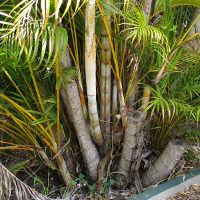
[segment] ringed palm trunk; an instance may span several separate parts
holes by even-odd
[[[141,108],[142,106],[142,111],[144,112],[148,105],[150,98],[151,92],[149,88],[148,87],[144,87],[143,92],[143,98]],[[151,11],[151,8],[152,0],[143,0],[143,7],[145,14],[145,15],[147,19]],[[143,118],[145,121],[147,114],[147,113],[144,113]]]
[[[62,86],[60,92],[63,99],[64,104],[67,109],[71,121],[73,122],[79,142],[83,156],[85,162],[89,172],[89,174],[93,180],[97,180],[97,169],[99,161],[100,160],[98,152],[94,144],[90,135],[90,130],[84,119],[81,102],[77,85],[75,81],[72,82],[72,83]],[[72,66],[71,65],[71,61],[69,55],[68,49],[67,49],[64,54],[61,61],[65,68]]]
[[[144,121],[145,120],[147,116],[147,112],[146,112],[145,111],[148,106],[148,104],[150,100],[151,91],[149,87],[145,86],[143,90],[143,96],[142,103],[140,104],[142,104],[141,108],[142,112],[145,112],[144,115],[143,116]]]
[[[129,83],[131,87],[130,88],[131,93],[127,100],[127,110],[129,111],[133,111],[133,106],[134,104],[137,91],[137,81],[138,81],[137,77],[137,73],[138,69],[137,68],[138,56],[135,55],[132,59],[132,62],[131,60],[129,67],[128,65],[128,69],[130,66],[131,70],[130,73],[131,75],[129,79],[130,79]],[[130,80],[133,78],[133,81]],[[133,65],[134,63],[134,67]]]
[[[102,120],[101,124],[102,130],[104,136],[106,147],[109,143],[110,139],[110,112],[111,92],[111,68],[107,61],[106,57],[105,56],[103,51],[101,54],[101,93],[100,112],[100,119]],[[111,49],[110,42],[109,40],[107,31],[104,24],[102,22],[102,29],[101,38],[102,46],[104,49],[105,53],[106,53],[109,60],[111,60]],[[105,16],[108,26],[109,31],[111,34],[111,13],[107,11],[106,10]],[[106,3],[110,4],[112,0],[108,0]]]
[[[125,128],[127,123],[127,110],[124,97],[123,93],[123,89],[121,79],[117,79],[117,83],[119,92],[119,97],[120,107],[120,111],[122,119],[122,123],[124,129]]]
[[[133,111],[133,106],[134,104],[137,91],[137,85],[136,87],[137,81],[135,78],[132,84],[133,85],[131,89],[132,91],[132,88],[136,88],[134,90],[129,97],[127,101],[127,110],[129,111]]]
[[[165,179],[171,172],[174,168],[177,163],[178,162],[185,151],[187,147],[186,143],[182,141],[179,139],[172,139],[168,144],[161,155],[155,162],[149,170],[145,173],[144,174],[142,178],[142,183],[144,187],[148,187],[148,186],[156,184],[161,181]]]
[[[134,151],[137,147],[137,143],[139,136],[141,128],[142,122],[142,113],[139,111],[134,111],[130,113],[128,113],[127,120],[127,125],[125,129],[124,143],[122,152],[121,157],[118,168],[118,171],[128,175],[130,170],[132,160],[135,152]],[[123,180],[120,174],[117,178],[117,185],[120,189],[124,184]]]
[[[131,59],[130,64],[128,64],[127,68],[130,68],[130,76],[128,77],[130,81],[129,80],[128,89],[130,85],[130,89],[131,93],[127,100],[127,110],[129,111],[133,111],[133,105],[135,101],[135,98],[137,87],[136,88],[137,82],[137,69],[138,71],[137,66],[138,68],[137,63],[139,59],[137,55],[134,55]],[[129,36],[129,31],[130,25],[125,24],[127,25],[125,26],[127,30],[124,32],[125,36],[126,38],[128,34]],[[129,1],[134,5],[136,4],[136,1],[134,0]],[[127,22],[128,24],[128,21]]]
[[[147,18],[150,13],[151,11],[152,0],[143,0],[142,4],[143,6],[143,8],[146,16]]]
[[[95,143],[100,147],[103,143],[103,138],[100,127],[99,122],[99,118],[97,109],[96,94],[96,50],[95,29],[95,0],[88,0],[86,4],[86,8],[85,29],[85,64],[86,82],[87,88],[88,104],[90,123],[90,127],[92,132],[92,136]]]
[[[198,20],[196,21],[194,25],[191,29],[189,33],[189,35],[192,35],[200,31],[200,17],[197,19],[198,16],[200,15],[200,8],[196,8],[195,10],[190,24],[192,24],[196,19]]]

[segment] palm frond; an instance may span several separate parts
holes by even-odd
[[[174,97],[167,93],[164,89],[163,87],[162,89],[158,86],[157,85],[156,89],[150,88],[152,92],[151,102],[148,102],[148,107],[147,105],[143,105],[146,106],[145,112],[148,112],[146,111],[151,110],[151,115],[152,117],[155,112],[161,112],[162,114],[162,118],[164,119],[168,116],[170,120],[172,117],[180,115],[182,113],[187,118],[194,117],[195,121],[197,116],[197,112],[198,106],[192,105],[192,104],[187,102],[187,99],[183,98],[184,97],[179,94],[179,97]]]
[[[57,21],[59,24],[59,18],[61,17],[63,18],[69,9],[70,5],[72,4],[72,0],[68,0],[70,1],[66,2],[63,0],[58,0],[60,1],[54,0],[55,1],[47,0],[40,0],[42,1],[34,0],[30,0],[16,1],[8,0],[6,4],[6,5],[2,4],[1,7],[1,11],[0,15],[2,16],[6,16],[6,19],[1,22],[7,25],[4,29],[9,33],[10,33],[14,32],[17,28],[22,29],[29,29],[30,26],[35,23],[41,21],[42,26],[42,30],[46,28],[46,26],[49,22],[57,24]],[[80,0],[76,0],[76,11],[80,5]],[[60,12],[61,8],[62,5],[62,10],[64,7],[64,12]],[[10,3],[10,5],[9,10],[6,6]]]
[[[124,14],[127,21],[128,22],[122,23],[128,26],[128,28],[123,31],[129,32],[128,33],[127,39],[129,39],[133,42],[136,42],[136,46],[141,42],[143,42],[144,47],[148,40],[149,41],[155,41],[158,43],[165,44],[169,50],[168,41],[168,39],[164,33],[156,27],[149,25],[149,20],[150,19],[146,18],[144,11],[137,6],[136,6],[132,4],[131,5],[128,9]]]
[[[4,39],[3,46],[9,53],[7,56],[10,57],[10,53],[16,59],[18,63],[24,61],[24,62],[37,63],[35,67],[36,69],[42,64],[45,66],[52,67],[56,60],[57,56],[61,57],[63,53],[64,49],[66,49],[68,42],[68,35],[66,29],[59,26],[53,27],[53,24],[46,25],[46,29],[42,30],[42,24],[40,23],[30,24],[29,29],[23,29],[19,30],[19,29],[15,31],[9,35]],[[36,62],[36,58],[39,58],[39,63]]]
[[[50,199],[41,194],[36,191],[21,181],[7,169],[0,163],[0,198],[10,199],[13,198],[19,200],[48,200]]]

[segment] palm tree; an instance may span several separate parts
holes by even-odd
[[[59,11],[62,1],[54,1],[52,5],[51,1],[41,2],[41,12],[37,13],[38,9],[38,1],[18,2],[11,2],[11,4],[14,7],[8,15],[6,8],[10,6],[3,3],[1,6],[5,9],[4,17],[9,17],[12,22],[6,23],[6,27],[4,27],[2,35],[3,42],[2,46],[7,52],[11,52],[15,60],[15,62],[28,67],[30,74],[30,76],[33,86],[28,84],[29,80],[26,79],[25,74],[23,77],[35,103],[36,107],[44,116],[44,124],[42,125],[38,122],[38,128],[37,133],[42,141],[52,150],[55,155],[59,169],[64,181],[67,186],[71,185],[71,177],[67,169],[66,163],[64,159],[60,154],[62,140],[60,128],[60,121],[59,84],[56,84],[56,99],[57,103],[56,106],[57,112],[56,123],[57,129],[55,132],[49,118],[46,114],[47,109],[44,105],[43,98],[44,96],[39,83],[37,81],[37,71],[35,74],[35,70],[39,69],[45,57],[46,62],[44,66],[45,67],[49,66],[49,71],[55,63],[56,73],[56,83],[59,79],[59,55],[62,54],[62,49],[65,49],[67,45],[67,32],[62,28],[57,26],[53,28],[53,20],[55,23],[58,21]],[[22,120],[20,127],[24,132],[30,131],[29,135],[30,137],[28,143],[31,139],[37,149],[41,156],[47,164],[55,169],[55,166],[50,162],[48,157],[42,148],[39,146],[37,141],[34,138],[34,133],[28,122],[25,129],[23,124],[23,120],[28,120],[29,122],[38,120],[35,114],[29,114],[29,111],[18,105],[11,99],[2,94],[1,93],[1,98],[13,105],[14,109],[18,111],[25,119],[17,119],[13,114],[12,121],[19,125],[19,120]],[[8,73],[6,73],[13,85],[19,93],[21,98],[24,100],[26,107],[30,110],[34,110],[35,105],[32,108],[21,90],[18,86],[19,83],[15,83]],[[12,137],[19,134],[19,129],[14,130],[9,129],[6,133],[11,134],[8,132],[12,131]],[[9,110],[1,108],[4,110],[2,114],[6,116],[9,114]],[[5,59],[11,59],[12,57],[7,54]],[[69,8],[70,2],[66,6],[65,12]],[[54,20],[50,16],[51,12],[53,12]],[[41,57],[38,63],[37,61],[37,56]],[[10,124],[7,124],[10,128],[14,127]],[[16,12],[17,17],[15,19],[14,17]],[[41,40],[43,41],[41,47],[40,44]],[[8,46],[12,43],[15,46]],[[25,58],[24,60],[22,57],[22,53]],[[5,126],[3,126],[3,130],[5,131]],[[47,49],[47,43],[48,41],[48,52]],[[12,37],[14,41],[10,41]],[[42,20],[37,20],[41,17]],[[47,41],[47,34],[49,38]],[[40,56],[38,53],[40,51]],[[25,141],[27,144],[27,139]],[[24,147],[26,150],[26,145]]]
[[[2,31],[1,36],[1,67],[7,87],[9,92],[2,87],[0,112],[8,121],[1,119],[0,130],[11,137],[12,142],[7,141],[2,148],[23,148],[24,150],[38,152],[47,165],[60,173],[66,185],[71,185],[71,177],[65,160],[62,153],[66,150],[70,135],[67,127],[65,107],[77,135],[71,134],[72,139],[77,137],[80,149],[88,171],[93,180],[103,177],[115,147],[123,141],[122,152],[118,168],[121,174],[130,173],[133,157],[138,160],[137,167],[139,167],[141,157],[137,157],[135,150],[140,150],[139,141],[146,119],[138,109],[142,110],[143,114],[152,117],[159,122],[167,118],[171,119],[180,112],[185,116],[192,116],[198,121],[199,105],[194,96],[195,92],[199,95],[199,88],[188,89],[182,92],[180,96],[174,95],[173,89],[180,86],[173,75],[179,72],[187,79],[187,73],[179,66],[181,54],[188,55],[187,58],[194,58],[194,54],[186,50],[184,45],[196,35],[187,36],[189,31],[184,30],[179,34],[175,33],[173,13],[168,1],[164,2],[164,10],[160,17],[151,18],[150,14],[151,6],[151,1],[144,1],[144,9],[127,1],[116,5],[110,1],[107,3],[93,0],[89,0],[81,7],[79,1],[70,1],[31,0],[27,1],[7,1],[1,4]],[[111,72],[116,86],[113,90],[114,108],[114,113],[118,118],[110,117],[110,91],[112,79]],[[125,131],[124,141],[119,136],[119,142],[114,143],[110,138],[110,133],[115,133],[114,127]],[[136,86],[139,91],[131,101],[135,106],[135,112],[128,113],[126,109],[127,101],[134,91]],[[99,39],[95,31],[99,25],[95,24],[96,10],[101,18],[102,34],[103,38]],[[89,123],[85,120],[82,108],[84,98],[88,100]],[[95,68],[101,64],[101,75],[97,74]],[[99,120],[98,104],[100,108],[100,118],[103,122],[101,131]],[[163,5],[158,2],[155,12],[158,12]],[[106,153],[102,150],[104,143],[106,148],[113,147]],[[97,90],[100,84],[100,102],[97,96]],[[117,95],[116,88],[118,92],[120,105],[116,105]],[[194,95],[190,99],[192,103],[188,102],[189,94]],[[77,66],[77,73],[71,65]],[[85,30],[80,30],[84,22]],[[183,65],[189,65],[185,59]],[[196,72],[194,78],[198,80]],[[10,12],[8,11],[11,6],[13,7]],[[86,98],[84,92],[87,88]],[[139,92],[143,90],[144,96]],[[98,44],[98,50],[96,46],[96,40]],[[106,126],[112,122],[112,126]],[[113,20],[111,24],[111,13]],[[198,61],[197,56],[194,61]],[[178,78],[183,81],[183,77]],[[133,169],[138,172],[138,168]]]

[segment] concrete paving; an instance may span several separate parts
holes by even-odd
[[[200,167],[187,173],[183,175],[176,178],[170,180],[156,187],[139,194],[131,198],[128,199],[131,200],[165,200],[173,196],[177,193],[183,190],[193,184],[200,184]]]

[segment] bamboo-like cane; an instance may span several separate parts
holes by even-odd
[[[102,52],[101,55],[101,93],[100,112],[100,116],[101,122],[102,132],[104,136],[105,142],[105,147],[107,146],[110,140],[110,114],[111,90],[111,68],[104,54],[104,52]],[[106,53],[109,60],[111,60],[111,47],[107,31],[104,24],[102,22],[102,27],[101,40],[102,46],[104,49],[105,53]],[[105,16],[108,25],[108,29],[111,35],[111,13],[108,11],[106,11],[104,16]],[[111,0],[107,0],[107,4],[111,4]]]
[[[92,132],[92,136],[95,143],[100,147],[103,143],[103,138],[100,127],[99,122],[99,118],[97,109],[96,94],[96,49],[95,28],[95,0],[88,0],[86,4],[86,8],[85,29],[85,64],[86,82],[87,88],[88,104],[90,123],[90,127]]]

